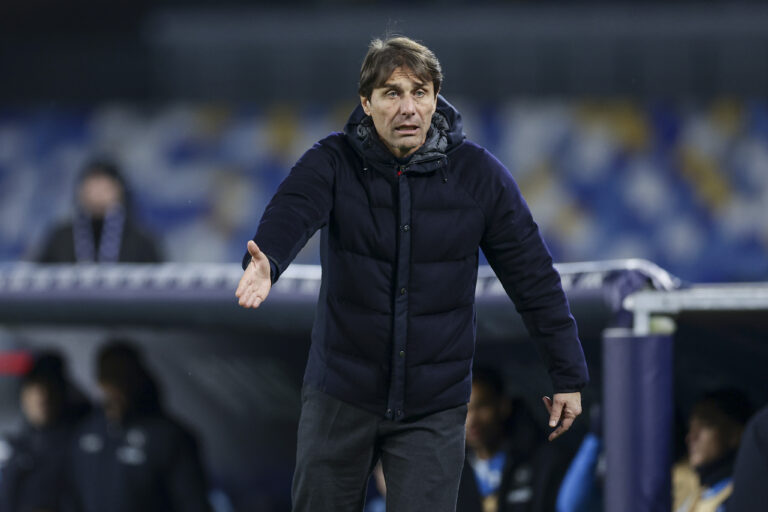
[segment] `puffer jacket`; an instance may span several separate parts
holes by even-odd
[[[321,245],[322,281],[304,382],[344,401],[395,420],[443,410],[468,402],[471,389],[471,368],[475,339],[475,291],[480,247],[535,338],[541,345],[556,392],[577,391],[587,383],[587,370],[577,330],[553,262],[514,180],[502,164],[487,151],[465,139],[459,112],[441,96],[424,145],[402,164],[381,144],[370,119],[358,105],[342,133],[334,133],[320,141],[301,157],[266,208],[254,239],[272,263],[274,282],[316,230],[322,228]]]

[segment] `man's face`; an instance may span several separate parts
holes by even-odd
[[[52,409],[50,397],[48,390],[44,386],[37,384],[28,384],[21,391],[21,407],[24,415],[29,424],[35,427],[43,427],[52,421]]]
[[[117,423],[121,423],[128,409],[128,403],[126,395],[118,387],[106,382],[99,382],[99,386],[102,396],[102,406],[106,417],[111,421]]]
[[[686,442],[688,450],[689,462],[692,467],[696,468],[713,461],[723,456],[729,451],[736,448],[739,442],[739,436],[737,432],[733,432],[730,428],[708,422],[694,416],[690,420],[689,431],[686,437]]]
[[[502,397],[499,396],[485,384],[473,382],[466,422],[466,440],[468,445],[475,450],[492,445],[500,440],[503,435],[503,427],[509,412]]]
[[[396,157],[403,158],[412,155],[425,141],[437,103],[437,94],[431,81],[424,81],[414,75],[410,69],[398,67],[393,72],[383,86],[373,90],[370,98],[361,97],[361,103],[366,114],[371,116],[376,130],[381,140]]]
[[[109,176],[100,174],[95,174],[86,178],[80,186],[79,193],[79,201],[82,208],[89,214],[94,217],[104,217],[107,213],[118,205],[123,203],[123,191],[121,186],[116,180]]]

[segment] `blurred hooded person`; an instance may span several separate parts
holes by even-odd
[[[104,346],[98,356],[97,371],[98,383],[102,396],[102,410],[95,413],[82,424],[75,435],[71,464],[71,492],[74,509],[80,512],[210,512],[210,506],[207,497],[207,484],[194,436],[184,427],[163,412],[157,384],[146,367],[140,354],[132,345],[118,341]]]
[[[76,211],[73,219],[60,225],[51,232],[38,259],[39,263],[114,263],[119,262],[150,263],[159,262],[161,258],[154,240],[137,227],[131,216],[128,185],[115,163],[107,160],[94,160],[86,165],[79,179],[76,191]]]
[[[36,358],[30,370],[21,381],[19,398],[25,425],[19,434],[3,442],[3,460],[0,464],[0,509],[4,512],[56,512],[64,510],[65,503],[63,486],[68,450],[77,421],[87,413],[89,406],[82,396],[69,381],[64,368],[64,361],[56,352],[45,352]]]

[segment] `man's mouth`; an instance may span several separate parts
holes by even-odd
[[[418,125],[403,124],[405,125],[400,125],[395,128],[395,130],[398,134],[405,135],[415,135],[419,128]]]

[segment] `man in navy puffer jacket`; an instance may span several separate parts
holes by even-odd
[[[577,330],[550,255],[515,182],[501,163],[484,149],[464,139],[460,114],[438,94],[442,78],[440,66],[431,50],[405,37],[373,41],[362,65],[359,90],[361,102],[343,130],[320,141],[299,160],[268,205],[242,264],[245,271],[236,293],[243,307],[259,307],[274,283],[315,231],[322,228],[322,283],[305,376],[293,492],[294,511],[348,511],[362,509],[365,484],[375,462],[381,457],[386,483],[388,511],[454,511],[464,452],[464,424],[471,387],[471,369],[475,337],[474,295],[480,247],[536,340],[542,347],[555,392],[553,400],[545,398],[555,438],[567,429],[581,410],[579,391],[589,380]]]

